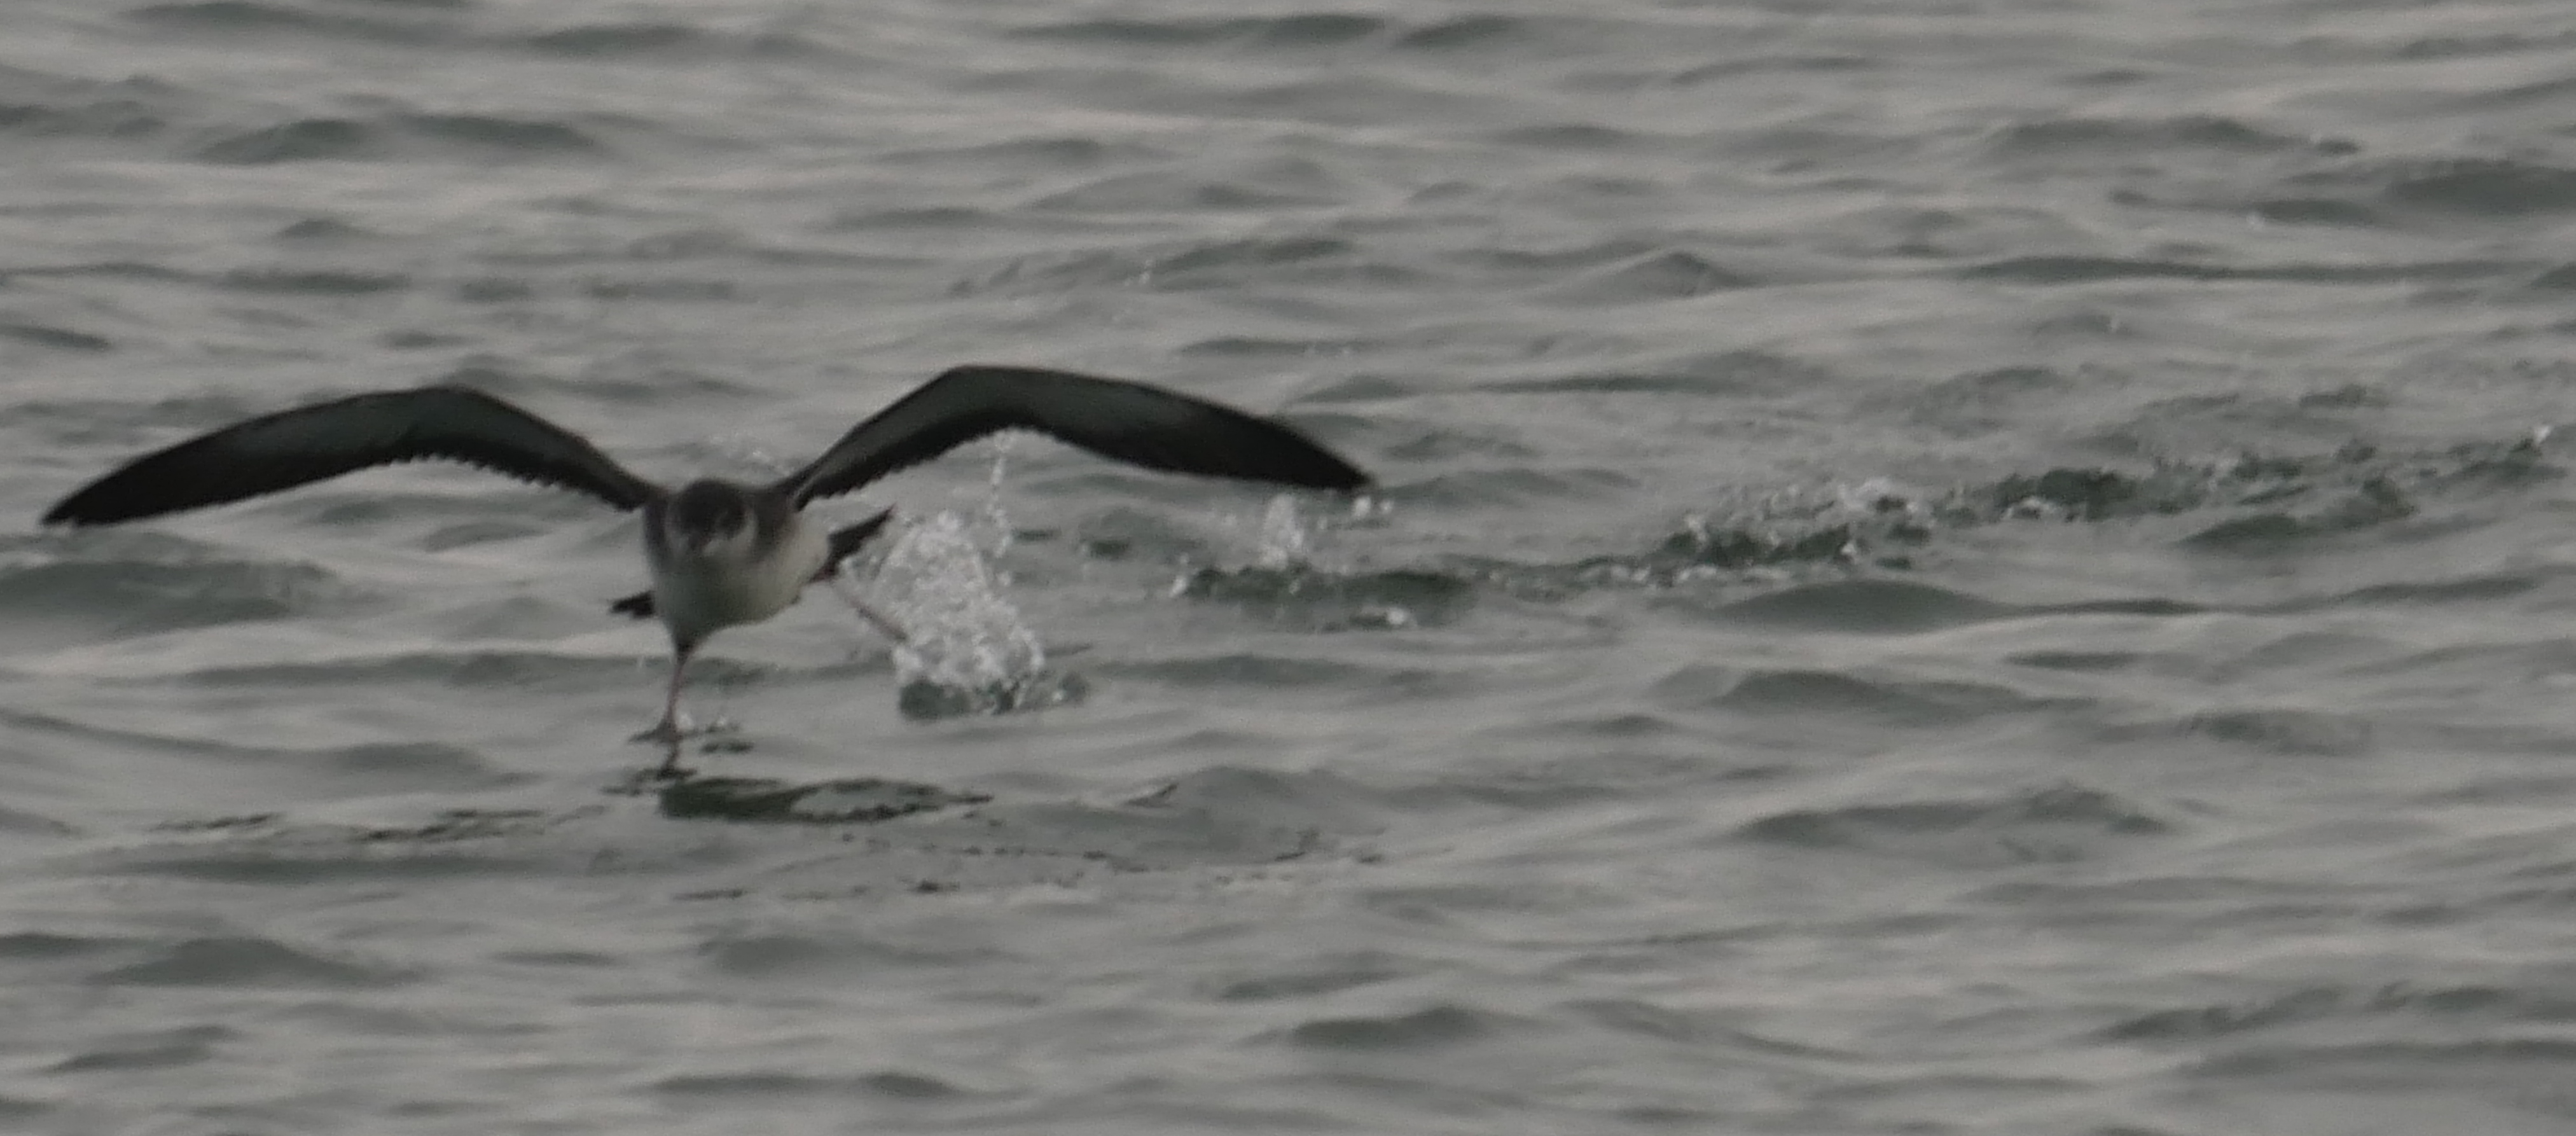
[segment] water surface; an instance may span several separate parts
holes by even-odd
[[[2540,3],[1446,4],[516,3],[500,0],[29,1],[0,54],[0,540],[0,1128],[46,1133],[2083,1133],[2087,1135],[2576,1131],[2576,656],[2567,419],[2576,270],[2576,14]],[[632,523],[581,499],[446,467],[386,470],[203,514],[71,534],[34,527],[45,505],[122,458],[247,415],[359,390],[460,381],[521,401],[659,478],[776,470],[948,364],[1044,364],[1150,379],[1286,418],[1381,475],[1360,505],[1153,476],[1033,440],[974,446],[832,510],[897,506],[903,530],[844,587],[920,629],[899,653],[830,593],[715,643],[688,705],[726,727],[690,763],[792,796],[713,810],[632,791],[665,662],[659,632],[603,611],[641,583]]]

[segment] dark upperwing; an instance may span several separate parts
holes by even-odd
[[[114,523],[231,502],[312,483],[368,467],[435,458],[457,461],[519,479],[587,494],[623,511],[637,508],[664,491],[626,470],[579,436],[487,393],[454,386],[363,394],[250,419],[136,458],[63,499],[45,513],[43,523],[79,525]]]
[[[930,460],[970,440],[1011,428],[1034,430],[1107,458],[1151,469],[1343,491],[1365,488],[1371,479],[1351,463],[1289,427],[1209,401],[1139,383],[1036,368],[970,365],[950,369],[856,426],[810,464],[776,483],[797,504],[850,492],[891,473]]]

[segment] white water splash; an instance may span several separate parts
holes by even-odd
[[[1017,437],[1015,431],[1005,431],[993,436],[989,443],[993,453],[993,461],[988,473],[987,493],[981,508],[983,523],[993,531],[992,546],[985,559],[997,566],[1010,551],[1015,537],[1010,519],[1002,504],[1004,483],[1008,472],[1008,460]],[[1010,573],[997,567],[996,571],[1004,583],[1008,582]]]
[[[1281,568],[1309,562],[1313,549],[1313,531],[1301,514],[1295,496],[1280,493],[1269,500],[1260,519],[1256,564],[1266,568]]]
[[[944,511],[906,526],[893,539],[876,574],[874,592],[906,637],[893,648],[904,712],[914,717],[942,717],[1030,708],[1067,701],[1079,691],[1048,673],[1043,644],[1002,590],[987,557],[974,540],[967,521],[954,512]]]

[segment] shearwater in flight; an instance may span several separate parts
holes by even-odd
[[[637,738],[669,745],[661,774],[675,773],[681,739],[678,700],[687,663],[714,631],[767,619],[793,602],[807,584],[826,577],[885,523],[887,512],[827,534],[801,514],[812,501],[848,493],[992,432],[1034,430],[1108,458],[1151,469],[1349,492],[1370,484],[1362,470],[1288,426],[1190,396],[1140,383],[1038,368],[972,365],[952,368],[860,423],[807,465],[765,486],[699,478],[673,491],[624,469],[582,437],[487,393],[453,385],[363,394],[257,417],[141,456],[74,492],[47,510],[44,523],[86,526],[140,519],[277,492],[369,467],[437,458],[590,495],[622,511],[639,509],[650,590],[615,602],[611,610],[641,618],[658,617],[669,633],[675,659],[660,722]]]

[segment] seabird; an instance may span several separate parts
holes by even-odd
[[[440,458],[592,496],[619,510],[643,510],[642,545],[652,588],[611,604],[618,613],[661,620],[669,634],[675,658],[661,721],[636,739],[669,744],[661,775],[675,774],[679,748],[678,699],[687,663],[714,631],[767,619],[793,602],[807,584],[828,576],[884,524],[891,510],[828,534],[801,514],[809,502],[849,493],[985,435],[1014,428],[1038,431],[1096,454],[1151,469],[1349,492],[1369,485],[1365,472],[1293,429],[1219,404],[1136,382],[1029,367],[970,365],[948,370],[852,428],[811,463],[763,486],[704,477],[671,490],[626,470],[582,437],[486,392],[452,385],[363,394],[253,418],[137,458],[67,496],[44,513],[43,523],[82,526],[134,520],[261,496],[379,465]]]

